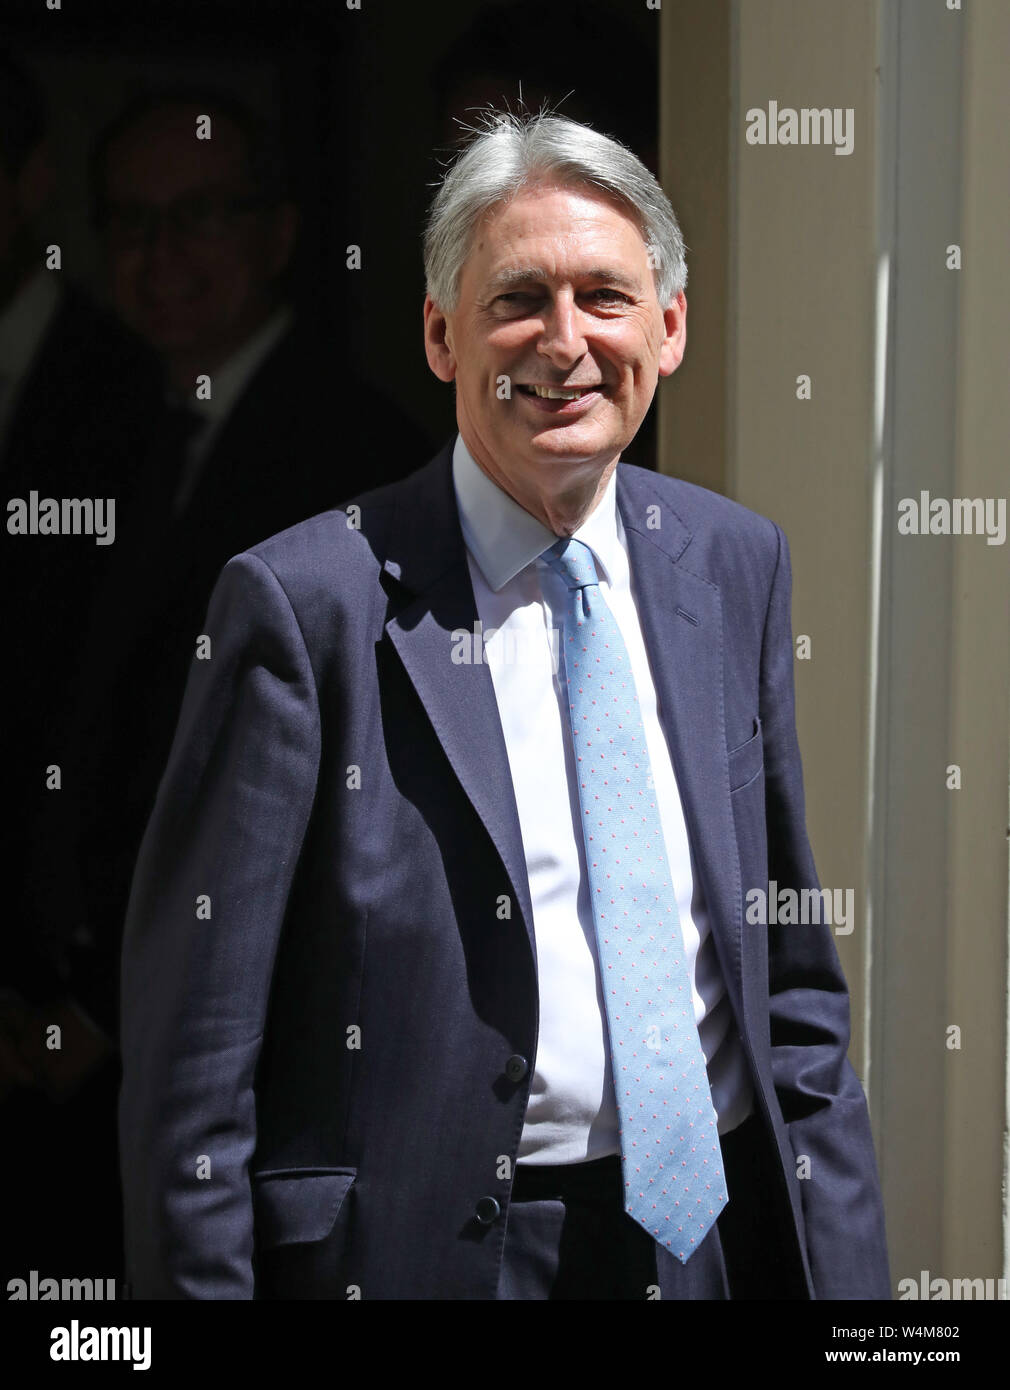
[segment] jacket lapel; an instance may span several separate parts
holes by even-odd
[[[524,922],[534,963],[536,959],[529,882],[508,757],[490,669],[484,662],[455,664],[452,659],[454,630],[472,634],[478,618],[450,470],[454,436],[431,462],[402,483],[383,569],[396,583],[390,586],[400,603],[385,627],[423,704],[452,769],[499,852]]]
[[[740,885],[724,719],[722,606],[718,586],[678,565],[692,534],[649,484],[647,474],[618,466],[617,499],[626,532],[634,590],[697,869],[704,885],[711,927],[737,1018],[743,1019]],[[450,765],[499,852],[524,920],[534,961],[536,957],[528,877],[508,758],[490,671],[485,664],[455,664],[451,659],[453,631],[473,632],[478,617],[452,483],[452,439],[431,462],[402,483],[383,567],[398,607],[385,627],[425,708]],[[662,523],[654,530],[646,525],[647,508],[657,505]]]
[[[724,712],[722,602],[717,584],[690,572],[679,563],[692,534],[650,484],[648,474],[617,466],[617,500],[626,534],[633,588],[696,867],[703,884],[710,925],[735,1013],[743,1025],[745,1000],[741,959],[742,918],[739,862],[730,791]],[[650,510],[659,526],[647,526]]]

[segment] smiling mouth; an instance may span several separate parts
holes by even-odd
[[[575,400],[582,396],[606,390],[601,382],[600,384],[578,388],[561,388],[524,384],[519,384],[517,389],[527,395],[537,396],[542,399]]]

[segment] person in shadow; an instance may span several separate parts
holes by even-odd
[[[4,833],[8,892],[0,981],[0,1093],[5,1131],[19,1139],[5,1148],[3,1178],[12,1208],[2,1214],[4,1267],[22,1277],[29,1267],[54,1269],[58,1260],[113,1277],[120,1259],[117,1158],[112,1117],[119,1079],[108,1017],[100,1025],[108,968],[88,931],[73,854],[81,763],[76,721],[77,683],[89,608],[115,553],[115,503],[122,500],[148,432],[158,396],[158,359],[114,316],[95,302],[81,285],[81,240],[54,230],[51,211],[59,170],[46,94],[31,68],[10,50],[0,51],[0,466],[7,520],[0,539],[0,579],[4,593],[6,780],[10,810]],[[59,529],[49,533],[38,524],[44,499],[58,502]],[[103,536],[87,530],[87,508],[101,500]],[[90,1137],[67,1163],[69,1140],[83,1129]]]
[[[92,614],[82,686],[81,739],[91,758],[84,782],[79,855],[90,919],[117,940],[140,836],[151,809],[211,589],[231,555],[337,503],[357,488],[401,478],[428,460],[432,444],[392,399],[363,378],[340,331],[295,310],[285,291],[299,224],[276,135],[265,121],[229,92],[181,86],[139,95],[100,133],[92,153],[93,215],[102,237],[112,301],[123,322],[157,354],[163,369],[163,400],[144,462],[124,511],[122,545]],[[116,981],[112,976],[106,991],[112,1019]]]

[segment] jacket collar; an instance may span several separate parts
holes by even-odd
[[[466,541],[456,497],[453,458],[457,435],[453,435],[430,461],[398,485],[398,500],[383,569],[413,593],[422,594],[448,571],[465,564]],[[632,530],[676,563],[689,545],[692,533],[653,487],[647,470],[619,462],[615,471],[615,500],[626,530]],[[528,534],[538,527],[545,537],[543,549],[551,543],[550,533],[510,498],[504,499],[531,525]],[[481,477],[492,489],[496,486],[481,472]]]

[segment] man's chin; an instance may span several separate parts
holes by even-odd
[[[534,457],[543,462],[568,463],[575,465],[597,459],[608,458],[621,451],[619,443],[608,439],[603,432],[593,429],[581,428],[579,421],[566,426],[552,425],[545,428],[526,432],[526,449]]]

